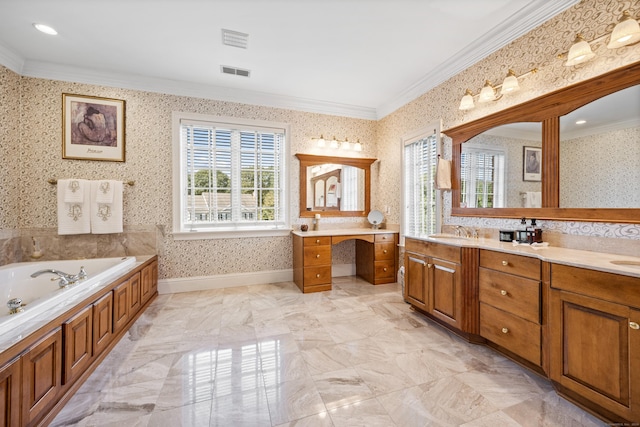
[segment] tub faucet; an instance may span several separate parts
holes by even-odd
[[[75,275],[71,275],[54,269],[48,269],[40,270],[30,275],[33,278],[37,277],[43,274],[52,274],[56,275],[59,280],[58,285],[61,287],[65,287],[71,284],[73,284],[80,280],[86,279],[87,273],[82,266],[79,273]],[[57,280],[55,278],[51,280]]]

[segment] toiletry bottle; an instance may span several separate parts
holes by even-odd
[[[524,243],[528,242],[528,233],[526,225],[526,218],[523,217],[521,220],[521,224],[522,224],[524,229],[518,230],[516,230],[516,241],[519,243]]]
[[[529,228],[529,243],[541,243],[542,241],[542,229],[538,227],[536,223],[538,221],[534,218],[532,218],[531,221],[531,225]]]

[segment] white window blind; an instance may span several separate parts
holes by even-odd
[[[418,237],[435,233],[439,224],[438,209],[439,204],[435,184],[435,175],[437,160],[439,136],[439,131],[435,129],[433,134],[423,136],[405,142],[403,159],[404,179],[403,185],[404,189],[404,236]]]
[[[179,122],[180,155],[179,164],[180,212],[180,231],[217,231],[280,228],[286,226],[285,143],[286,134],[283,128],[219,121],[193,120],[183,118]]]
[[[505,153],[501,150],[479,147],[465,147],[461,157],[461,206],[471,208],[497,208],[504,207],[505,191]]]

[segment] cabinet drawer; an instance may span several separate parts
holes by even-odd
[[[395,258],[395,243],[391,242],[392,243],[375,243],[375,261],[386,260],[391,260]]]
[[[329,236],[323,236],[321,237],[306,237],[303,239],[304,243],[304,246],[312,246],[331,245],[331,237]]]
[[[304,284],[305,286],[331,283],[331,266],[323,266],[321,267],[308,267],[304,268]]]
[[[540,323],[540,282],[535,280],[520,277],[484,268],[479,268],[479,297],[480,301],[503,310],[535,323]]]
[[[391,260],[385,260],[381,261],[375,261],[375,280],[382,279],[386,279],[395,277],[395,263]]]
[[[541,327],[537,324],[530,322],[519,317],[495,308],[480,302],[480,335],[490,341],[514,353],[539,366],[541,362]]]
[[[317,246],[313,247],[304,247],[304,266],[324,265],[331,264],[331,246]]]
[[[408,251],[426,255],[443,260],[449,261],[455,263],[461,263],[461,247],[448,245],[421,240],[406,238],[405,241],[405,251]]]
[[[533,279],[540,280],[541,270],[541,262],[539,259],[506,253],[487,250],[480,250],[480,267],[483,267]]]
[[[391,233],[388,233],[384,234],[375,234],[375,243],[383,243],[388,242],[395,243],[395,234]]]

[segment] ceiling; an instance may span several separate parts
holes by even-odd
[[[383,117],[574,4],[577,0],[175,0],[0,0],[0,63],[21,75],[105,85],[372,119]],[[244,49],[222,45],[222,28],[248,34],[248,47]],[[250,78],[224,74],[220,70],[223,65],[250,70]],[[44,23],[56,29],[58,36],[45,35],[33,29],[32,23]]]

